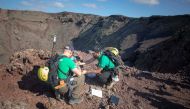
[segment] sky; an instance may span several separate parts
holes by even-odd
[[[122,15],[130,17],[146,17],[154,15],[165,15],[163,16],[190,14],[190,0],[0,0],[0,8],[5,9],[20,10],[24,10],[41,11],[51,13],[55,13],[67,11],[68,12],[74,12],[79,13],[92,14],[104,16],[115,15]]]

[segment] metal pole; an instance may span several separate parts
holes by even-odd
[[[55,52],[54,48],[55,50],[56,40],[56,35],[54,35],[53,42],[52,52],[52,56],[53,56]]]

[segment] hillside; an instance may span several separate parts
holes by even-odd
[[[69,105],[67,100],[61,102],[61,101],[56,100],[53,92],[49,86],[43,82],[39,81],[37,77],[37,69],[39,66],[43,66],[50,56],[51,52],[42,50],[28,49],[21,52],[17,52],[12,55],[10,63],[7,66],[3,65],[0,66],[0,84],[1,82],[0,91],[0,108],[3,109],[190,109],[190,87],[188,77],[183,75],[179,72],[175,74],[167,73],[151,72],[139,70],[133,67],[128,67],[128,76],[120,74],[120,81],[116,83],[112,89],[107,89],[97,82],[97,78],[89,78],[87,75],[86,78],[84,91],[85,91],[84,97],[84,101],[77,105]],[[90,88],[95,88],[103,90],[103,97],[101,98],[91,95]],[[119,99],[119,105],[112,105],[109,101],[110,95],[116,95]],[[78,51],[82,59],[85,61],[93,57],[86,53]],[[89,65],[85,65],[83,69],[93,69],[96,63],[92,63]]]
[[[126,62],[130,62],[130,64],[138,66],[139,61],[138,57],[141,57],[141,53],[153,48],[154,47],[167,40],[173,39],[181,31],[185,32],[181,34],[189,34],[189,31],[183,31],[190,27],[190,15],[170,16],[157,16],[137,18],[130,18],[125,16],[117,15],[113,15],[105,17],[94,15],[76,13],[66,12],[53,14],[53,13],[34,12],[30,11],[24,11],[6,10],[0,9],[0,63],[7,63],[10,55],[17,51],[33,48],[34,49],[38,49],[51,50],[53,37],[55,34],[57,37],[56,50],[60,52],[64,45],[72,43],[75,48],[76,49],[84,51],[89,50],[98,45],[102,47],[111,46],[118,47],[121,51],[123,58]],[[174,45],[166,45],[171,47]]]

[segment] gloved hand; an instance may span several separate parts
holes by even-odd
[[[65,80],[62,80],[58,83],[60,84],[54,87],[55,89],[59,89],[65,86],[66,85],[64,81]]]
[[[60,83],[60,85],[65,85],[65,84],[64,80],[61,80]]]

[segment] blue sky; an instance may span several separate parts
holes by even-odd
[[[145,17],[153,15],[175,15],[190,14],[190,0],[0,0],[0,8],[6,9],[23,10],[27,10],[40,11],[53,13],[67,11],[72,12],[83,13],[94,14],[103,16],[116,15],[123,15],[131,17]]]

